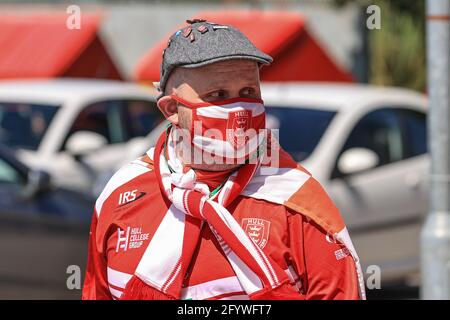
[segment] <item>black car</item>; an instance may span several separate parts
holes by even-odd
[[[82,284],[82,277],[86,263],[89,228],[94,200],[91,196],[77,192],[52,186],[51,177],[45,172],[32,170],[19,161],[11,150],[0,144],[0,299],[51,298],[79,298],[81,292],[78,284]]]

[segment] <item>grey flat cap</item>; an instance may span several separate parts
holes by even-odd
[[[254,46],[252,42],[241,32],[232,26],[215,24],[202,19],[197,19],[193,20],[187,20],[188,25],[174,33],[169,39],[166,49],[164,49],[161,67],[159,89],[161,93],[158,99],[163,96],[166,84],[170,74],[176,67],[194,68],[216,62],[234,59],[247,59],[256,61],[263,64],[270,64],[273,59],[269,56]]]

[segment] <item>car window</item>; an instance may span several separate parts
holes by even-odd
[[[90,131],[102,135],[110,143],[124,142],[123,132],[123,128],[121,124],[120,104],[109,101],[102,101],[90,105],[84,108],[77,117],[71,128],[67,138],[74,133],[80,131]]]
[[[305,108],[279,107],[266,106],[266,120],[267,128],[272,129],[279,129],[279,140],[281,145],[287,152],[291,154],[296,161],[304,161],[314,150],[336,113],[332,111]]]
[[[37,150],[41,141],[53,118],[59,108],[57,106],[25,103],[10,103],[0,102],[0,142],[12,148],[21,148],[33,150]]]
[[[427,153],[427,123],[426,114],[422,112],[417,111],[408,109],[399,109],[398,111],[401,117],[403,134],[405,142],[405,158],[413,157],[421,155]]]
[[[63,150],[70,135],[78,131],[90,131],[102,135],[111,144],[126,142],[133,137],[144,136],[152,130],[163,118],[162,114],[160,113],[155,104],[150,101],[136,100],[114,100],[110,101],[103,101],[92,104],[88,106],[80,112],[68,134],[63,145]]]
[[[378,166],[383,166],[403,159],[403,146],[401,130],[398,114],[395,109],[383,108],[369,113],[362,117],[355,126],[348,137],[340,154],[349,149],[356,148],[366,148],[376,153],[379,159]],[[335,176],[340,174],[339,173],[336,165],[335,172]]]
[[[0,157],[0,184],[17,184],[22,183],[23,178],[17,170],[8,163],[2,159]]]

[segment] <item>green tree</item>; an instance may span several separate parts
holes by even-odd
[[[375,4],[381,8],[381,30],[368,30],[369,60],[369,82],[378,85],[400,86],[422,91],[425,89],[426,81],[425,36],[425,0],[360,0],[356,2],[361,6],[361,10],[365,13],[368,5]],[[339,6],[349,3],[355,3],[355,1],[345,0],[335,0],[335,3]],[[367,27],[363,24],[362,28]]]

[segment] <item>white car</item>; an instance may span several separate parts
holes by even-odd
[[[269,84],[262,88],[263,98],[267,107],[268,125],[274,124],[280,128],[280,144],[309,170],[323,185],[343,214],[364,268],[374,265],[368,273],[379,267],[384,283],[396,281],[416,282],[419,269],[419,237],[421,225],[427,210],[427,195],[429,160],[427,152],[426,122],[427,100],[423,94],[403,89],[358,85],[314,84]]]
[[[26,80],[6,81],[0,82],[0,142],[16,149],[19,158],[31,167],[45,170],[51,174],[56,185],[90,192],[92,184],[96,179],[96,172],[114,168],[121,157],[126,142],[144,137],[163,119],[155,104],[156,91],[146,86],[117,81],[73,79],[58,79],[56,80]]]
[[[402,281],[417,281],[419,266],[419,233],[424,216],[427,211],[427,179],[429,160],[427,153],[426,122],[427,99],[424,95],[410,90],[350,84],[322,84],[272,83],[262,85],[263,99],[267,108],[267,125],[271,128],[279,128],[280,143],[297,161],[302,163],[322,183],[341,211],[365,269],[370,265],[369,273],[380,270],[383,283]],[[155,130],[147,140],[148,144],[141,142],[135,143],[131,154],[125,153],[120,165],[144,153],[162,130],[162,126]]]

